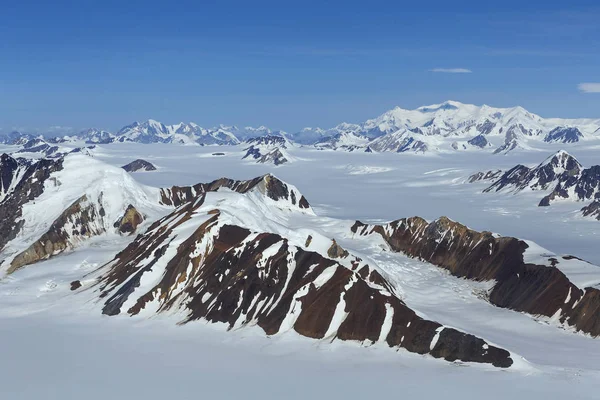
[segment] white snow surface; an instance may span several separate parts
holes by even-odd
[[[151,307],[138,318],[101,316],[96,302],[88,294],[72,295],[68,283],[82,277],[112,259],[133,238],[109,235],[92,238],[75,250],[29,267],[0,280],[0,335],[8,345],[0,362],[0,388],[7,398],[85,398],[93,400],[107,397],[156,399],[165,397],[264,398],[359,398],[396,395],[415,398],[504,399],[508,396],[532,399],[562,398],[595,399],[599,393],[600,371],[597,359],[599,340],[561,328],[556,322],[492,306],[482,298],[494,282],[474,282],[454,277],[440,268],[387,251],[382,240],[353,236],[349,229],[355,219],[373,223],[417,215],[432,220],[443,215],[479,230],[487,230],[528,240],[527,261],[549,264],[549,258],[556,257],[563,272],[578,286],[600,284],[600,258],[596,251],[600,223],[577,216],[581,204],[562,203],[542,208],[536,207],[539,192],[514,196],[501,193],[481,194],[488,183],[463,184],[465,177],[481,169],[507,169],[518,163],[537,163],[557,149],[548,144],[543,151],[519,151],[494,159],[477,152],[422,157],[413,154],[334,152],[302,148],[288,149],[298,161],[277,168],[277,177],[298,188],[311,204],[313,212],[301,212],[283,203],[271,204],[259,193],[243,195],[224,190],[209,194],[198,215],[219,207],[223,223],[236,223],[258,231],[278,233],[304,248],[308,234],[314,237],[308,249],[324,253],[334,238],[342,247],[382,273],[405,303],[426,318],[476,335],[515,354],[515,367],[503,371],[486,366],[455,364],[388,348],[383,342],[366,348],[355,343],[301,338],[292,332],[268,338],[256,327],[225,332],[225,327],[197,322],[178,327],[172,314],[150,318]],[[57,177],[64,185],[50,188],[29,210],[28,233],[48,223],[59,210],[79,198],[82,191],[93,197],[106,191],[107,213],[117,213],[110,206],[132,202],[150,216],[164,215],[168,210],[155,205],[159,187],[207,182],[223,176],[246,180],[272,171],[272,166],[246,163],[239,158],[241,147],[221,157],[211,157],[214,147],[124,144],[100,145],[95,159],[80,155],[69,155],[65,162],[77,167]],[[153,174],[129,175],[117,167],[139,157],[162,166]],[[570,152],[585,165],[593,165],[598,150],[591,146],[576,145]],[[591,262],[561,259],[562,254],[573,254]],[[267,383],[268,391],[255,392],[256,382]],[[382,332],[389,328],[392,315],[386,315]],[[308,384],[296,391],[298,375]],[[289,314],[284,324],[292,327],[295,313]],[[336,324],[343,320],[344,312],[336,313]]]

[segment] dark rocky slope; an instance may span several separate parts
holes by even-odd
[[[581,211],[583,216],[597,218],[595,219],[600,220],[600,200],[596,200],[581,209]]]
[[[130,163],[123,166],[122,167],[125,171],[129,172],[146,171],[155,171],[157,168],[151,163],[145,160],[141,159],[136,159]]]
[[[545,136],[544,141],[550,143],[554,142],[565,143],[574,143],[578,142],[584,136],[579,129],[574,127],[557,127],[551,131]]]
[[[572,156],[564,151],[559,151],[534,168],[530,168],[523,165],[517,165],[503,174],[494,183],[484,190],[484,192],[500,191],[506,189],[518,192],[525,189],[538,190],[546,190],[554,188],[550,193],[542,198],[538,206],[548,206],[553,202],[560,199],[570,199],[576,201],[595,200],[600,198],[600,166],[592,166],[586,169]],[[477,180],[478,176],[474,175],[470,177]]]
[[[571,155],[563,151],[559,151],[534,168],[529,168],[523,165],[517,165],[506,172],[496,181],[489,187],[484,190],[484,192],[499,191],[505,189],[510,189],[515,191],[519,191],[528,188],[535,190],[545,190],[555,184],[561,179],[579,175],[583,168],[581,164]]]
[[[217,191],[223,187],[238,193],[246,193],[255,189],[266,195],[269,198],[276,201],[282,199],[289,200],[291,204],[302,209],[309,209],[310,205],[304,196],[303,196],[294,188],[270,174],[269,174],[249,180],[234,180],[226,178],[222,178],[208,183],[201,183],[191,186],[174,186],[170,188],[162,188],[160,194],[161,204],[177,207],[185,203],[192,201],[204,193]]]
[[[56,160],[41,160],[32,162],[16,159],[6,154],[1,154],[0,160],[0,251],[12,240],[16,237],[24,224],[22,210],[24,204],[37,198],[43,193],[45,183],[53,172],[62,170],[63,166],[62,159]]]
[[[580,331],[596,336],[600,336],[600,291],[595,288],[580,288],[575,285],[557,268],[544,265],[529,264],[524,262],[524,253],[528,246],[524,241],[510,237],[496,237],[489,232],[477,232],[444,217],[430,223],[419,217],[396,220],[386,225],[367,225],[357,221],[352,228],[352,232],[359,235],[380,235],[393,251],[399,252],[449,270],[453,275],[479,281],[496,280],[495,284],[489,295],[489,301],[496,306],[548,317],[559,316],[561,323],[566,324]],[[555,265],[560,260],[553,260]]]
[[[244,227],[220,222],[221,213],[217,208],[202,214],[198,210],[204,202],[205,195],[201,195],[152,225],[145,234],[140,235],[107,266],[95,286],[104,302],[103,313],[109,315],[125,313],[135,315],[150,307],[152,312],[176,312],[185,314],[183,323],[199,319],[226,324],[230,328],[257,324],[268,336],[291,329],[309,338],[352,340],[368,343],[384,342],[391,346],[452,361],[457,360],[492,364],[498,367],[509,367],[513,362],[508,352],[493,346],[476,337],[419,317],[394,292],[382,275],[341,249],[334,255],[352,261],[348,264],[293,245],[287,239],[276,234],[254,232]],[[150,285],[141,283],[144,275],[150,273],[158,279]],[[170,247],[175,239],[178,244],[175,252]],[[189,232],[182,239],[176,236],[181,232]],[[75,282],[73,286],[77,289],[81,283]],[[193,223],[194,231],[188,228]]]

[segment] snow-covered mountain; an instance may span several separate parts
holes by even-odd
[[[243,149],[244,153],[243,159],[250,159],[254,160],[258,163],[265,164],[272,164],[276,166],[287,163],[293,160],[287,149],[292,146],[292,143],[283,136],[271,135],[266,136],[260,136],[249,139],[244,143],[249,146]]]
[[[534,168],[530,168],[523,165],[517,165],[506,172],[496,181],[491,186],[484,190],[484,192],[500,191],[505,189],[517,192],[528,188],[532,190],[548,190],[552,185],[556,185],[560,180],[570,176],[575,176],[579,175],[583,167],[574,157],[565,151],[561,150],[548,158]]]
[[[3,132],[0,131],[0,144],[17,145],[21,145],[25,143],[30,140],[37,138],[38,136],[31,134],[17,131]]]
[[[115,135],[107,131],[95,128],[90,128],[80,132],[71,138],[84,141],[87,143],[96,144],[106,144],[111,143],[115,140]]]
[[[549,157],[537,166],[532,168],[519,164],[504,173],[483,192],[488,193],[506,190],[516,193],[526,189],[534,191],[545,191],[549,193],[541,199],[538,206],[548,206],[552,203],[559,200],[582,201],[596,201],[600,199],[600,166],[595,165],[585,169],[572,155],[562,150]],[[589,209],[582,210],[585,216],[596,214],[596,205],[590,205]]]
[[[377,345],[383,351],[403,350],[452,361],[483,363],[505,368],[524,363],[518,355],[485,337],[489,331],[473,329],[454,313],[439,312],[448,306],[436,291],[446,286],[455,287],[457,280],[449,274],[473,283],[467,303],[484,309],[489,316],[515,317],[516,325],[528,322],[520,312],[548,322],[548,329],[567,328],[600,337],[599,290],[600,274],[597,267],[570,256],[557,256],[532,242],[471,229],[444,216],[431,222],[415,216],[375,225],[318,216],[298,188],[268,173],[249,180],[218,179],[209,183],[161,188],[142,185],[123,169],[83,155],[71,154],[58,159],[26,160],[4,155],[0,159],[0,272],[17,281],[26,281],[29,271],[68,265],[70,279],[61,283],[61,297],[86,304],[85,310],[110,316],[123,315],[149,319],[158,315],[177,324],[199,321],[224,324],[225,328],[238,330],[252,327],[270,337],[292,332],[323,343],[345,339],[364,346]],[[75,270],[67,263],[72,253],[90,251],[87,247],[101,248],[104,260],[92,270]],[[559,153],[538,167],[538,184],[544,172],[558,175],[573,170],[568,155]],[[436,281],[406,281],[409,263],[419,270],[435,269]],[[247,140],[250,145],[283,147],[289,144],[283,137],[261,137]],[[490,313],[490,304],[502,310],[502,314]]]
[[[72,136],[57,137],[53,142],[76,140],[91,143],[132,142],[143,143],[169,143],[193,145],[236,145],[253,138],[267,136],[284,136],[293,142],[322,149],[351,151],[368,149],[378,152],[404,152],[427,153],[469,151],[489,151],[495,154],[504,154],[520,149],[526,150],[535,148],[537,144],[550,143],[570,144],[591,140],[600,140],[600,119],[573,119],[543,118],[520,107],[498,108],[485,105],[479,106],[452,101],[426,106],[411,110],[397,107],[362,123],[341,123],[330,129],[308,128],[289,134],[262,126],[256,128],[221,125],[211,128],[204,128],[192,122],[169,125],[150,119],[144,122],[135,122],[122,128],[115,134],[97,129],[89,129]],[[11,144],[22,142],[22,138],[33,139],[35,135],[12,132],[0,135],[0,142]]]
[[[127,172],[120,168],[108,165],[85,155],[73,154],[53,160],[46,159],[36,160],[16,159],[4,153],[0,160],[1,191],[0,198],[0,274],[13,272],[25,266],[57,255],[65,251],[73,249],[89,238],[114,231],[123,233],[125,228],[129,234],[147,217],[153,218],[164,213],[165,207],[159,204],[159,190],[141,185],[134,181]]]
[[[421,317],[402,301],[391,284],[377,269],[342,247],[335,241],[312,229],[297,230],[288,225],[291,218],[309,219],[314,216],[310,207],[298,190],[268,174],[252,181],[236,182],[225,179],[206,185],[170,214],[157,221],[95,275],[73,283],[72,287],[84,293],[93,289],[102,307],[102,313],[111,316],[120,314],[151,317],[157,313],[176,316],[180,323],[191,323],[198,320],[227,324],[228,330],[256,326],[270,336],[292,331],[312,339],[336,340],[351,340],[366,344],[384,343],[388,346],[452,361],[458,360],[491,364],[497,367],[510,367],[514,362],[511,353],[488,343],[475,336]],[[231,190],[218,190],[224,186]]]
[[[338,149],[335,138],[341,134],[352,137],[358,145],[369,146],[373,151],[414,152],[444,152],[461,150],[476,150],[492,148],[496,154],[504,154],[519,148],[528,149],[534,142],[563,143],[574,143],[587,138],[600,138],[600,120],[586,119],[545,119],[520,107],[502,108],[464,104],[454,101],[448,101],[441,104],[420,107],[414,110],[409,110],[398,107],[384,113],[378,117],[359,124],[342,124],[330,130],[315,129],[311,128],[297,133],[291,136],[295,141],[306,144],[311,143],[321,148],[323,142],[327,143],[327,148]]]

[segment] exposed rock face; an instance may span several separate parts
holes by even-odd
[[[584,216],[597,218],[595,219],[600,220],[600,200],[596,200],[581,209],[583,217]]]
[[[481,133],[479,134],[482,135],[486,135],[492,132],[496,126],[496,123],[493,122],[488,119],[486,119],[486,120],[476,125],[476,131]]]
[[[309,338],[351,340],[367,343],[384,342],[393,347],[403,347],[409,351],[445,359],[487,363],[500,367],[509,367],[513,362],[509,352],[493,346],[474,336],[421,318],[395,295],[387,281],[374,269],[358,261],[349,266],[291,244],[286,238],[276,234],[253,232],[245,227],[221,222],[222,215],[218,209],[200,212],[206,196],[201,196],[177,209],[170,215],[156,222],[107,265],[97,284],[104,302],[103,313],[107,315],[175,312],[184,316],[183,323],[199,319],[227,324],[229,328],[258,325],[268,336],[291,330]]]
[[[36,138],[37,139],[32,139],[24,143],[22,149],[17,151],[16,153],[39,153],[40,155],[49,157],[57,154],[59,150],[58,146],[52,146],[42,139]]]
[[[63,163],[62,159],[56,160],[40,160],[36,162],[27,162],[15,159],[5,153],[0,158],[0,251],[4,248],[9,241],[13,240],[22,228],[24,221],[21,219],[22,215],[22,206],[29,201],[34,200],[43,193],[45,182],[53,172],[63,169]]]
[[[310,206],[306,198],[297,191],[297,189],[283,182],[272,175],[268,174],[251,180],[241,181],[237,181],[225,178],[222,178],[209,183],[200,183],[193,186],[174,186],[170,188],[161,189],[161,204],[177,207],[193,200],[204,193],[217,191],[222,188],[226,188],[239,193],[246,193],[252,190],[256,190],[264,194],[271,199],[277,201],[282,199],[288,201],[293,205],[301,209],[309,210]]]
[[[117,221],[115,222],[114,227],[118,229],[121,234],[130,234],[134,233],[139,225],[143,222],[144,218],[136,209],[133,205],[129,205],[125,211],[124,215]]]
[[[540,201],[539,206],[548,206],[554,201],[561,199],[569,199],[577,201],[600,199],[600,166],[585,168],[572,156],[564,151],[559,151],[534,168],[518,165],[505,173],[483,192],[499,191],[508,188],[516,192],[528,188],[532,190],[546,190],[554,186],[554,190]]]
[[[539,206],[548,206],[552,202],[558,199],[572,199],[577,201],[598,199],[600,196],[600,166],[593,166],[583,170],[578,174],[560,176],[559,181],[554,190],[540,201]]]
[[[328,257],[333,258],[345,258],[349,256],[349,253],[338,244],[334,239],[331,246],[330,247],[327,252]]]
[[[528,188],[535,190],[545,190],[558,182],[578,175],[583,168],[579,162],[571,155],[563,151],[559,151],[534,168],[529,168],[522,165],[518,165],[509,170],[505,173],[495,182],[489,187],[484,190],[484,192],[498,191],[509,188],[515,191],[519,191]]]
[[[151,163],[142,159],[138,159],[126,165],[122,166],[123,169],[128,172],[147,171],[155,171],[157,168]]]
[[[557,127],[548,133],[544,139],[545,142],[573,143],[577,142],[584,136],[579,129],[574,127]]]
[[[480,148],[484,148],[490,145],[484,134],[481,134],[469,140],[468,143],[473,146]]]
[[[250,138],[245,143],[251,145],[243,150],[246,152],[242,159],[254,159],[258,163],[279,165],[290,162],[289,157],[287,155],[285,150],[291,145],[285,137],[278,135],[269,135],[267,136]]]
[[[245,143],[255,146],[266,146],[277,147],[285,149],[288,147],[289,143],[283,136],[273,135],[269,135],[263,136],[247,139]]]
[[[506,133],[504,143],[494,151],[494,154],[498,154],[502,153],[506,154],[511,151],[519,147],[520,145],[520,140],[519,135],[515,127],[511,127]]]
[[[13,145],[23,145],[28,141],[34,139],[34,137],[32,134],[16,131],[12,131],[5,133],[0,133],[0,143],[4,144]]]
[[[260,157],[257,162],[264,164],[273,164],[277,166],[284,164],[289,162],[285,155],[279,149],[275,149]]]
[[[424,153],[428,151],[428,145],[424,142],[420,140],[416,140],[413,136],[407,138],[402,142],[398,148],[397,153],[401,153],[410,151],[418,153]]]
[[[11,273],[22,267],[51,257],[73,247],[75,243],[85,238],[96,236],[105,232],[103,219],[105,215],[105,210],[97,205],[102,201],[92,202],[84,195],[64,211],[53,223],[46,233],[45,233],[34,243],[24,251],[17,255],[12,261],[10,267],[7,272]]]
[[[470,176],[469,175],[468,181],[469,183],[473,183],[481,181],[485,181],[497,179],[502,173],[502,171],[500,170],[489,170],[491,171],[482,172],[478,172]]]
[[[142,219],[141,214],[132,206],[126,210],[128,203],[147,212],[165,213],[168,209],[159,206],[159,190],[138,185],[124,170],[110,166],[85,156],[73,154],[57,160],[43,159],[35,162],[18,160],[6,155],[1,157],[0,226],[0,259],[3,263],[1,273],[11,273],[23,267],[75,248],[88,238],[119,230],[123,233],[133,232]],[[114,222],[118,222],[117,229],[113,230]]]
[[[569,325],[580,331],[596,336],[600,335],[599,289],[591,288],[581,289],[573,284],[558,268],[544,265],[529,264],[524,262],[524,254],[528,246],[525,242],[511,237],[496,237],[489,232],[477,232],[444,217],[430,223],[418,217],[414,217],[395,221],[385,225],[366,225],[357,221],[351,231],[360,235],[378,234],[386,241],[392,250],[433,264],[450,271],[453,275],[479,281],[495,280],[496,283],[489,294],[489,301],[496,306],[548,317],[558,316],[561,323]],[[555,265],[560,261],[554,260]]]

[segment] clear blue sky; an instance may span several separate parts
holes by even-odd
[[[153,118],[168,123],[191,120],[207,127],[217,124],[263,125],[290,131],[306,126],[331,127],[341,121],[358,122],[377,115],[394,106],[410,108],[451,99],[465,102],[503,106],[520,105],[543,116],[600,117],[600,93],[586,93],[577,88],[580,83],[600,83],[600,5],[595,1],[568,2],[509,0],[489,4],[483,1],[293,1],[70,1],[23,1],[3,2],[0,19],[0,126],[6,130],[15,127],[41,128],[57,125],[81,128],[91,126],[114,130],[133,121]],[[432,72],[433,69],[469,69],[471,73]]]

